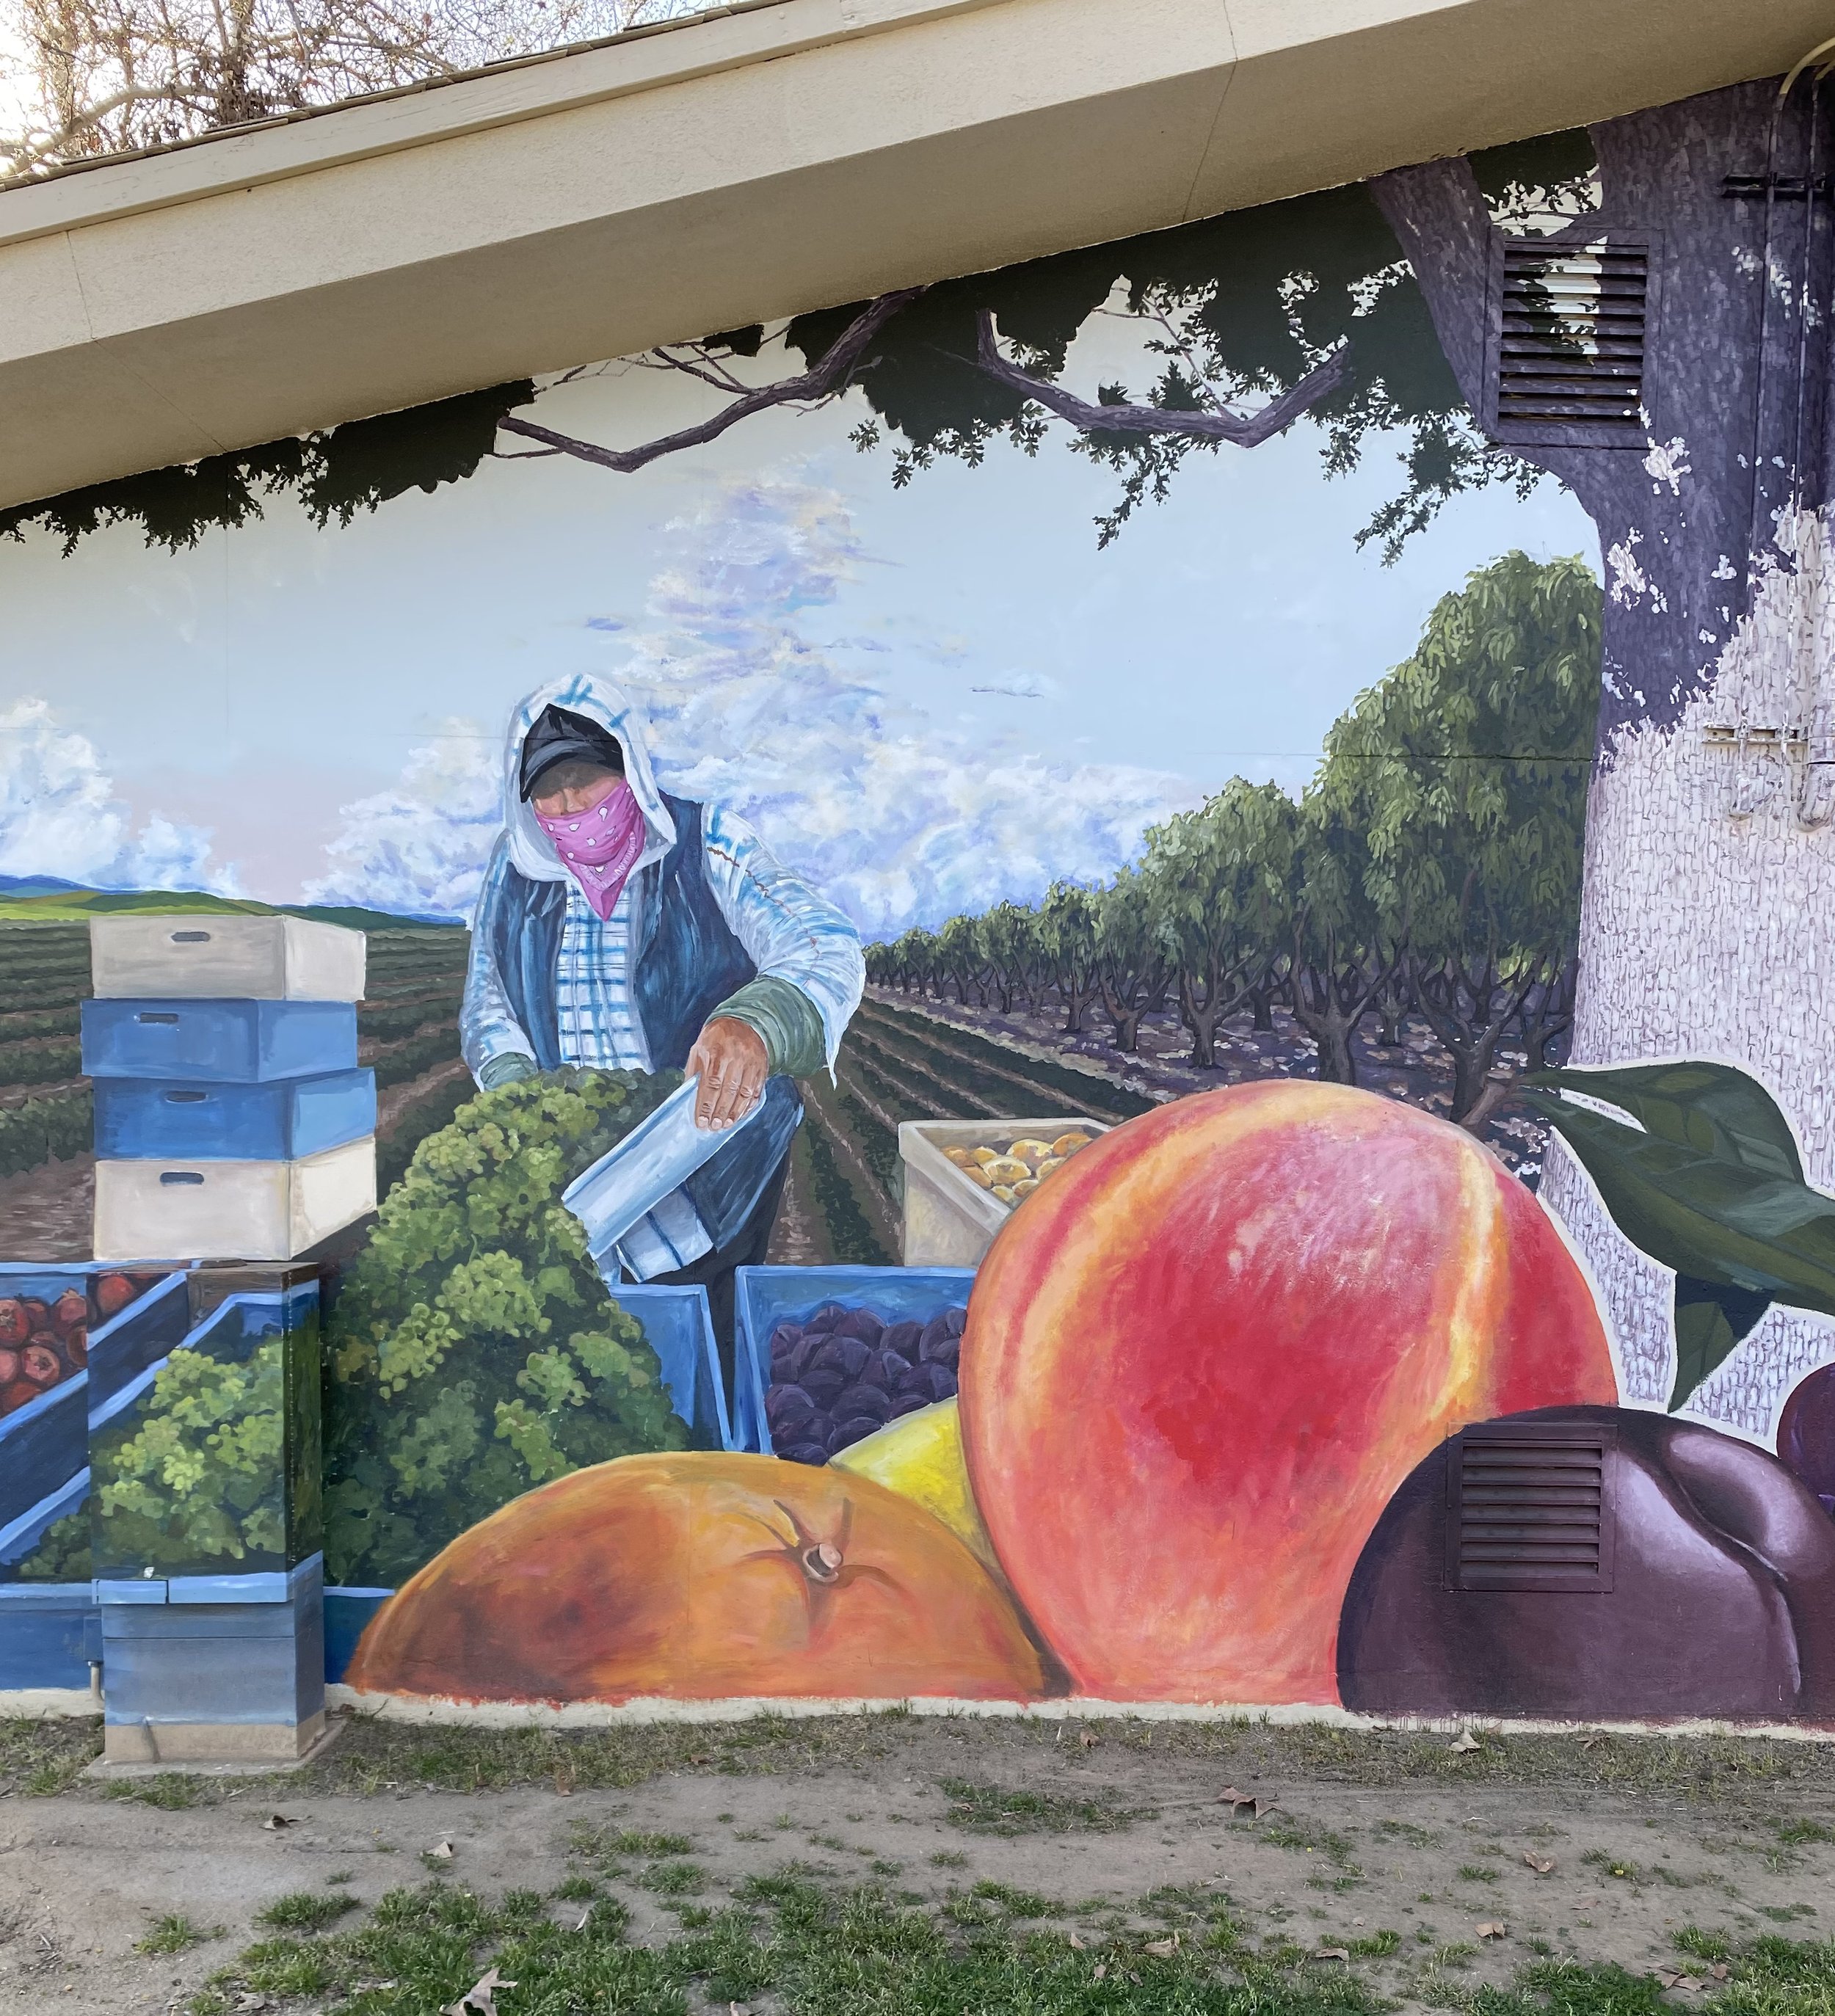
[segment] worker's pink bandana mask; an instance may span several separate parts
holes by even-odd
[[[644,848],[647,830],[643,812],[628,783],[622,780],[604,801],[587,812],[551,817],[535,810],[536,822],[554,843],[561,860],[576,879],[594,913],[602,921],[609,916]]]

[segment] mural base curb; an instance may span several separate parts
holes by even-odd
[[[27,1719],[99,1717],[103,1711],[100,1696],[89,1689],[45,1687],[0,1690],[0,1719]]]
[[[1033,1702],[995,1701],[939,1697],[908,1699],[746,1697],[692,1701],[658,1697],[618,1703],[479,1703],[369,1694],[335,1683],[326,1687],[327,1708],[351,1717],[411,1725],[579,1730],[669,1723],[710,1723],[771,1717],[789,1719],[857,1715],[949,1719],[1014,1719],[1323,1726],[1369,1733],[1483,1737],[1487,1735],[1615,1735],[1693,1738],[1723,1737],[1835,1744],[1835,1723],[1742,1723],[1703,1717],[1667,1721],[1559,1721],[1534,1718],[1386,1718],[1362,1715],[1328,1705],[1282,1705],[1123,1702],[1080,1697]]]

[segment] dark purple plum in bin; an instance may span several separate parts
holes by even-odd
[[[866,1416],[855,1416],[838,1420],[827,1438],[827,1453],[831,1456],[876,1432],[881,1424]]]
[[[831,1332],[847,1312],[841,1304],[830,1301],[820,1306],[806,1319],[802,1327],[806,1333],[826,1334]]]
[[[836,1335],[856,1338],[871,1348],[877,1347],[881,1341],[885,1327],[882,1319],[866,1308],[849,1309],[835,1327]]]
[[[785,1460],[813,1465],[820,1465],[826,1463],[829,1453],[825,1437],[822,1441],[802,1442],[777,1452]]]
[[[955,1372],[949,1366],[932,1359],[914,1368],[910,1376],[900,1384],[899,1395],[916,1394],[924,1404],[932,1404],[954,1397],[958,1388]]]
[[[804,1334],[799,1327],[788,1323],[780,1324],[772,1334],[770,1343],[770,1363],[773,1378],[782,1381],[794,1380],[801,1370],[805,1356]]]
[[[871,1355],[869,1346],[856,1338],[837,1334],[822,1338],[810,1354],[806,1367],[809,1371],[835,1370],[849,1382],[859,1378]]]
[[[952,1307],[945,1312],[942,1319],[951,1334],[959,1337],[964,1333],[968,1312],[965,1305]]]
[[[849,1381],[841,1370],[831,1367],[813,1366],[804,1373],[801,1383],[818,1409],[826,1410],[831,1407]]]
[[[911,1369],[910,1361],[895,1351],[884,1347],[871,1353],[860,1375],[861,1382],[889,1393],[896,1391]]]
[[[888,1415],[889,1421],[921,1409],[931,1404],[923,1394],[914,1391],[903,1391],[892,1400]]]
[[[882,1348],[896,1352],[907,1361],[914,1362],[918,1359],[924,1325],[914,1320],[901,1320],[888,1326],[881,1340]]]
[[[873,1419],[876,1424],[882,1424],[888,1413],[889,1396],[882,1388],[862,1383],[851,1385],[844,1390],[831,1409],[837,1419],[854,1416]]]
[[[1363,1548],[1342,1607],[1337,1653],[1340,1698],[1348,1709],[1378,1714],[1539,1715],[1582,1720],[1709,1716],[1745,1721],[1835,1719],[1835,1525],[1801,1481],[1766,1451],[1704,1426],[1642,1410],[1578,1406],[1544,1409],[1476,1425],[1437,1448],[1400,1485]],[[1566,1536],[1551,1553],[1550,1521]]]
[[[1835,1514],[1835,1365],[1826,1365],[1812,1372],[1794,1388],[1782,1411],[1776,1443],[1779,1457],[1831,1514]]]
[[[772,1385],[765,1396],[766,1413],[774,1442],[791,1436],[799,1427],[813,1419],[816,1412],[816,1402],[803,1387],[792,1383]]]
[[[948,1328],[946,1315],[936,1317],[925,1325],[921,1334],[919,1356],[924,1361],[936,1360],[954,1363],[959,1352],[959,1334]]]

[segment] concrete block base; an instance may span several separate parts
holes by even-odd
[[[103,1756],[90,1768],[90,1775],[103,1777],[146,1776],[175,1768],[233,1775],[294,1769],[324,1753],[343,1729],[342,1720],[330,1721],[322,1710],[301,1723],[218,1723],[171,1721],[108,1723],[105,1727]]]

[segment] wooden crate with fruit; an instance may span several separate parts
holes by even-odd
[[[1107,1128],[1092,1118],[1075,1118],[917,1121],[904,1123],[898,1131],[905,1194],[902,1258],[907,1266],[975,1266],[1012,1211]]]

